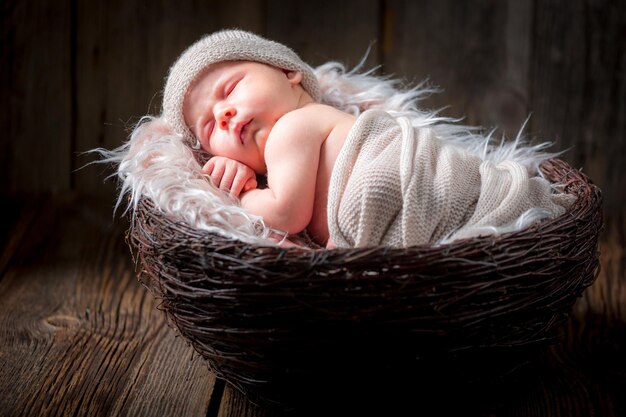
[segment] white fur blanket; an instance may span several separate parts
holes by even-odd
[[[514,160],[506,160],[496,163],[471,153],[454,143],[447,143],[445,138],[439,138],[431,127],[413,127],[410,120],[404,117],[395,118],[380,110],[368,110],[359,117],[347,138],[332,173],[328,201],[328,221],[330,237],[338,247],[363,247],[380,245],[400,247],[437,243],[493,233],[496,229],[517,223],[531,212],[533,220],[561,215],[574,199],[571,195],[554,193],[548,181],[538,176],[531,176],[527,167]]]

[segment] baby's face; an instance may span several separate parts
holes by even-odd
[[[215,63],[192,85],[183,107],[185,121],[190,129],[199,140],[203,149],[213,156],[224,156],[246,164],[259,173],[266,173],[264,158],[265,144],[274,124],[285,114],[300,107],[304,90],[300,86],[301,74],[297,72],[288,72],[260,63],[244,61]]]

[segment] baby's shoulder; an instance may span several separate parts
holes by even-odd
[[[301,117],[316,120],[322,119],[335,120],[353,116],[347,113],[329,105],[318,103],[311,103],[287,113],[287,116],[296,117]]]
[[[353,116],[328,105],[317,103],[312,103],[302,107],[291,111],[287,113],[279,120],[281,127],[288,129],[305,129],[312,132],[326,133],[327,134],[338,124],[346,120],[355,118]]]
[[[296,109],[282,115],[276,122],[272,129],[272,133],[279,135],[291,134],[295,131],[298,132],[307,131],[311,133],[320,133],[324,130],[320,124],[320,121],[324,119],[317,113],[308,109],[307,107]]]
[[[283,157],[286,152],[296,150],[303,155],[309,152],[319,152],[324,143],[328,143],[327,139],[340,135],[342,144],[348,131],[353,124],[356,117],[327,105],[316,103],[312,103],[284,114],[275,124],[268,139],[266,150],[266,157],[268,161],[273,157]],[[338,142],[334,140],[330,142]]]
[[[286,149],[290,149],[295,146],[299,148],[300,145],[305,144],[309,146],[321,145],[328,134],[329,129],[325,120],[319,113],[321,109],[319,107],[317,112],[312,108],[306,106],[286,113],[278,119],[272,128],[268,142],[267,148],[267,152],[282,152]]]

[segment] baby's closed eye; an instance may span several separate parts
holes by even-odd
[[[226,97],[230,95],[235,89],[239,83],[239,81],[242,79],[238,78],[228,84],[226,86],[224,94]]]

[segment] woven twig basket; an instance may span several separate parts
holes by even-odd
[[[576,300],[595,279],[598,269],[598,236],[602,227],[601,192],[586,176],[560,160],[551,160],[541,166],[549,181],[565,183],[565,191],[578,197],[575,203],[564,215],[520,231],[499,236],[473,238],[438,247],[421,246],[402,249],[379,247],[362,249],[310,250],[255,246],[191,228],[157,211],[150,200],[141,200],[127,239],[141,267],[140,279],[158,299],[171,324],[209,364],[214,372],[255,399],[283,400],[281,393],[298,391],[298,384],[324,372],[326,380],[342,380],[357,368],[386,369],[435,358],[449,359],[465,352],[504,350],[541,345],[552,339]]]

